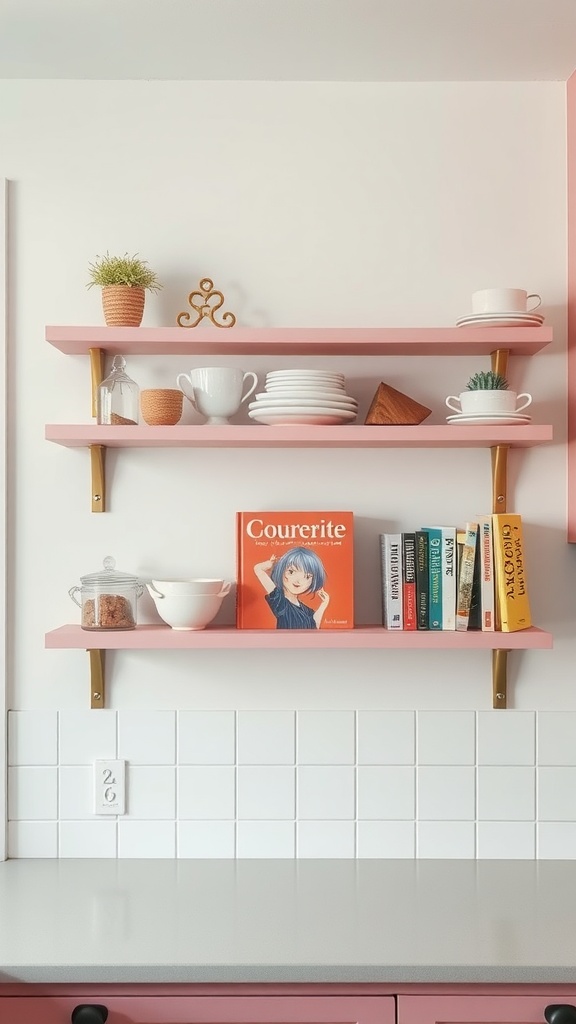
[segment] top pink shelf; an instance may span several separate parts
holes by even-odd
[[[553,334],[550,327],[524,328],[328,328],[266,328],[234,327],[230,329],[165,327],[111,328],[99,326],[46,326],[46,340],[65,354],[86,354],[92,348],[102,349],[112,354],[137,355],[155,354],[176,355],[186,354],[249,355],[264,354],[287,355],[464,355],[489,354],[498,349],[508,349],[514,355],[534,355],[552,342]]]

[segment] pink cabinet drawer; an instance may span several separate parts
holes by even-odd
[[[395,1002],[392,996],[221,996],[151,995],[100,995],[91,989],[89,995],[31,995],[0,997],[0,1024],[70,1024],[73,1008],[83,1004],[105,1006],[108,1012],[106,1024],[395,1024]]]
[[[448,995],[444,996],[426,995],[399,995],[398,1000],[398,1024],[471,1024],[546,1024],[544,1013],[545,1008],[550,1005],[567,1004],[576,1005],[576,997],[573,990],[571,994],[554,991],[547,993],[534,995],[508,994],[482,995]]]

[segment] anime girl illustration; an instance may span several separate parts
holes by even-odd
[[[254,565],[254,573],[266,592],[266,600],[277,621],[276,629],[319,629],[330,598],[324,588],[326,574],[323,563],[314,551],[303,547],[288,549],[279,559],[274,554],[267,560]],[[318,608],[314,610],[298,598],[305,594],[316,594],[321,602]]]

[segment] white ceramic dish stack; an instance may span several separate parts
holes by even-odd
[[[274,425],[307,424],[331,425],[349,423],[356,419],[358,407],[357,400],[347,394],[344,374],[333,371],[295,369],[269,372],[266,377],[265,391],[256,395],[249,407],[248,417],[256,422]]]

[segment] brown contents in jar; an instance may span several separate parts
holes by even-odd
[[[113,412],[111,415],[110,420],[112,425],[137,425],[136,421],[132,419],[124,417],[118,414]]]
[[[97,603],[98,611],[98,616],[96,616],[94,599],[87,599],[82,606],[82,624],[83,628],[120,629],[135,628],[135,623],[130,602],[121,595],[100,595]]]

